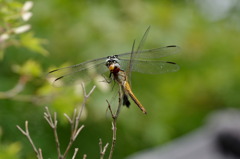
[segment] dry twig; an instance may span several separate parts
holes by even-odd
[[[46,111],[45,113],[44,111],[44,117],[50,126],[53,130],[56,144],[58,156],[59,159],[63,159],[62,158],[60,147],[60,144],[57,132],[57,122],[58,124],[57,119],[57,114],[58,113],[54,112],[54,118],[52,118],[52,116],[49,111],[48,107],[45,107]]]
[[[32,146],[32,147],[34,150],[36,154],[38,159],[43,159],[42,154],[42,152],[40,148],[38,150],[36,147],[31,138],[28,127],[28,121],[25,121],[25,132],[18,124],[17,127],[22,133],[22,134],[26,136]]]
[[[75,159],[77,153],[79,149],[77,148],[75,148],[74,154],[72,158],[73,159]]]
[[[109,109],[113,120],[112,123],[112,132],[113,130],[112,142],[110,151],[108,159],[112,159],[113,154],[116,142],[116,138],[117,126],[117,119],[119,115],[122,104],[122,98],[121,91],[119,91],[119,101],[117,111],[116,110],[115,115],[113,112],[111,108],[111,106],[109,102],[107,100],[108,105],[108,109]]]
[[[84,127],[84,125],[80,126],[79,127],[80,118],[85,107],[86,102],[89,97],[93,92],[96,87],[95,86],[91,89],[89,93],[87,95],[86,90],[84,85],[82,82],[82,85],[81,85],[83,89],[84,99],[81,108],[80,107],[77,113],[77,109],[75,109],[73,115],[72,119],[66,114],[63,115],[68,119],[68,120],[71,126],[71,135],[70,140],[66,149],[63,154],[61,152],[59,139],[57,131],[57,125],[58,123],[57,118],[57,114],[55,111],[53,115],[51,115],[51,114],[47,106],[46,108],[45,106],[46,112],[44,112],[44,117],[50,126],[53,130],[57,149],[58,157],[58,159],[66,159],[66,157],[73,143],[76,139],[79,134]],[[42,152],[41,148],[37,149],[32,140],[29,133],[28,126],[28,121],[26,121],[25,124],[25,131],[19,126],[17,124],[17,127],[28,139],[34,150],[36,154],[38,159],[43,159]],[[75,159],[78,151],[78,148],[75,148],[74,155],[73,153],[72,159]],[[88,156],[84,155],[83,158],[86,159],[86,157]]]
[[[83,124],[80,128],[79,125],[80,117],[81,117],[83,110],[85,107],[86,102],[89,97],[93,92],[96,87],[96,86],[93,87],[87,95],[86,90],[84,85],[83,83],[81,84],[83,91],[84,98],[83,101],[81,108],[78,110],[78,114],[77,112],[76,114],[77,110],[74,110],[73,118],[71,119],[66,113],[65,115],[69,122],[71,126],[71,135],[69,143],[63,155],[63,158],[66,158],[66,156],[73,143],[74,142],[81,131],[83,129],[84,125]]]
[[[31,102],[39,105],[44,102],[42,101],[46,101],[49,99],[45,96],[42,96],[26,94],[21,94],[21,92],[23,92],[27,83],[30,79],[31,78],[25,75],[21,75],[19,79],[15,86],[9,90],[4,92],[0,91],[0,99],[9,99],[17,101],[27,102]]]
[[[103,147],[102,148],[103,144],[102,146],[102,141],[100,138],[99,140],[100,154],[100,159],[104,159],[104,156],[107,148],[109,144],[108,143]]]
[[[83,159],[86,159],[87,157],[87,155],[85,153],[83,156]]]
[[[0,92],[0,99],[4,99],[13,98],[19,94],[19,93],[23,91],[28,80],[29,80],[27,76],[20,76],[20,77],[17,84],[11,89],[5,92]]]

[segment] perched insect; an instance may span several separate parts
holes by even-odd
[[[89,70],[94,69],[96,70],[96,73],[101,75],[106,72],[110,71],[109,77],[118,83],[120,87],[121,97],[122,101],[122,105],[130,106],[130,102],[128,98],[129,96],[133,100],[136,105],[140,108],[142,112],[146,114],[146,110],[137,98],[132,91],[130,84],[131,76],[131,72],[133,71],[148,74],[160,74],[168,72],[175,72],[179,70],[179,66],[176,63],[167,61],[160,61],[159,59],[163,57],[169,56],[175,54],[179,52],[179,47],[175,45],[171,45],[169,46],[146,50],[142,50],[142,47],[146,39],[150,29],[150,27],[148,27],[141,40],[136,50],[135,49],[135,41],[134,41],[131,52],[105,57],[100,58],[84,62],[79,64],[50,71],[49,74],[55,76],[54,83],[59,82],[59,81],[65,83],[71,82],[79,78],[86,79],[90,80],[92,78],[87,78]]]

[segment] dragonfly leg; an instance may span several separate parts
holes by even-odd
[[[110,84],[112,82],[112,78],[108,78],[104,75],[102,74],[101,76],[105,79],[101,81],[98,82],[104,82]]]

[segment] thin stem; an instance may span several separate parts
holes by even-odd
[[[76,139],[80,132],[84,127],[84,125],[82,125],[76,132],[75,134],[71,136],[70,140],[66,149],[64,153],[63,158],[65,159],[67,154],[69,151],[73,143]]]
[[[41,148],[40,147],[38,151],[39,153],[39,159],[43,159],[42,152]]]
[[[85,107],[87,100],[89,97],[93,92],[96,87],[97,86],[93,86],[93,87],[87,95],[84,83],[81,83],[81,84],[83,91],[84,98],[83,101],[81,108],[80,108],[76,118],[75,121],[75,129],[74,130],[75,132],[78,127],[78,123],[79,125],[80,118],[82,114],[83,110]]]
[[[74,154],[72,158],[72,159],[76,159],[75,158],[79,149],[77,148],[75,148]]]
[[[43,159],[42,152],[40,148],[39,151],[37,149],[34,143],[31,138],[28,127],[28,121],[25,121],[25,132],[18,124],[17,127],[21,132],[22,134],[26,136],[30,143],[37,156],[38,159]]]
[[[110,151],[108,159],[112,159],[113,154],[116,143],[116,138],[117,140],[116,136],[117,130],[117,119],[119,115],[122,104],[122,94],[120,90],[119,93],[119,101],[117,110],[115,114],[114,115],[110,105],[108,101],[106,102],[108,103],[108,107],[111,113],[113,121],[112,122],[112,132],[113,130],[112,142]]]
[[[107,148],[109,144],[107,143],[104,147],[103,149],[102,145],[102,141],[100,138],[99,140],[100,154],[100,159],[104,159],[104,156]]]
[[[57,131],[57,122],[58,124],[57,119],[57,115],[55,111],[54,114],[54,118],[52,118],[52,116],[50,112],[49,111],[48,107],[45,107],[46,111],[45,113],[44,111],[44,117],[49,124],[52,129],[53,129],[55,141],[58,155],[58,158],[61,159],[62,157],[61,152],[59,139]]]
[[[27,76],[21,76],[19,79],[18,83],[11,89],[5,92],[0,92],[0,99],[5,99],[12,98],[17,95],[24,90],[26,84],[28,80],[29,80]]]
[[[83,91],[83,93],[84,97],[82,105],[77,114],[76,115],[76,111],[74,111],[73,117],[70,121],[70,119],[67,115],[67,118],[69,121],[71,125],[71,136],[67,147],[63,155],[63,159],[65,159],[73,143],[76,139],[79,134],[84,127],[84,126],[83,124],[80,128],[79,125],[80,119],[84,108],[85,108],[86,103],[88,99],[93,92],[96,87],[97,86],[93,86],[93,87],[87,95],[84,83],[81,84]]]
[[[63,115],[68,119],[68,120],[71,126],[71,135],[70,140],[66,149],[63,155],[62,154],[60,148],[60,144],[58,135],[57,130],[57,125],[58,123],[57,118],[57,114],[58,113],[54,112],[53,117],[51,114],[47,106],[46,108],[45,106],[46,112],[44,112],[44,117],[45,119],[53,130],[56,144],[58,156],[58,159],[66,159],[66,157],[73,143],[76,139],[79,134],[84,127],[84,125],[80,126],[79,125],[80,120],[83,110],[85,107],[87,100],[93,92],[96,87],[96,86],[93,87],[87,95],[86,90],[84,84],[82,84],[83,91],[84,97],[83,104],[82,102],[82,106],[78,111],[75,108],[72,119],[66,114]],[[28,126],[28,121],[26,121],[25,124],[25,130],[24,130],[19,126],[17,124],[17,128],[21,131],[21,133],[27,137],[34,150],[36,154],[38,159],[43,159],[42,152],[41,148],[37,149],[32,140],[29,133]],[[78,151],[78,148],[75,148],[75,150],[72,159],[75,159]],[[107,143],[103,150],[103,153],[105,153],[107,147]],[[83,158],[86,159],[87,155],[84,155]]]

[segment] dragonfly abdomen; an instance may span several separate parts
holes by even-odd
[[[134,102],[141,110],[144,114],[147,114],[146,110],[137,98],[132,91],[130,86],[128,82],[126,81],[125,80],[123,87],[124,85],[125,92],[126,90],[128,94]]]

